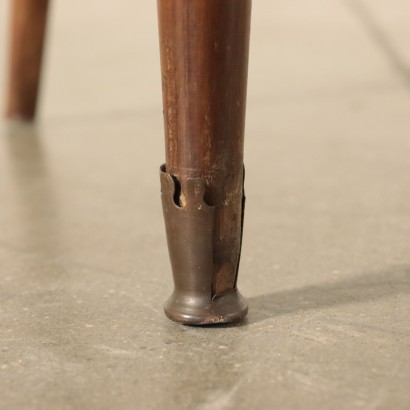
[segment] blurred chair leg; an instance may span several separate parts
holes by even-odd
[[[11,39],[9,66],[8,89],[8,100],[6,106],[6,116],[9,118],[18,118],[26,120],[31,120],[35,115],[38,92],[41,72],[41,63],[42,59],[48,6],[49,0],[13,0],[12,8],[10,33]]]

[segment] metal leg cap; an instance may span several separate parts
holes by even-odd
[[[173,293],[166,303],[164,309],[165,313],[169,319],[182,324],[187,325],[199,326],[229,323],[238,321],[245,317],[248,312],[248,306],[244,298],[237,289],[212,299],[202,295],[193,294],[186,295],[176,291]]]

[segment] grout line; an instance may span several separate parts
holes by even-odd
[[[360,84],[348,86],[338,89],[330,91],[327,89],[316,90],[300,93],[278,93],[273,96],[276,98],[272,98],[272,92],[270,95],[262,94],[248,97],[250,108],[248,109],[270,106],[274,104],[282,105],[285,104],[302,104],[314,102],[332,101],[350,98],[353,92],[358,94],[377,95],[395,92],[398,90],[397,80],[393,81],[376,82],[368,83],[364,85]]]
[[[410,93],[410,68],[400,53],[389,38],[379,23],[370,12],[363,2],[362,0],[342,0],[345,4],[355,15],[365,27],[369,35],[385,55],[398,75],[399,75],[406,87],[406,91]]]
[[[120,121],[128,119],[138,119],[142,114],[144,117],[151,116],[160,116],[162,120],[162,105],[156,105],[154,106],[144,107],[133,109],[127,109],[115,111],[105,111],[89,113],[85,113],[70,115],[69,114],[63,115],[53,115],[46,118],[38,116],[42,123],[46,123],[52,125],[65,125],[68,123],[74,123],[85,124],[96,121],[101,122],[101,120],[116,121]]]
[[[359,93],[374,94],[378,94],[395,91],[397,83],[393,86],[392,82],[379,83],[370,83],[363,86],[362,85],[354,86],[350,89],[345,87],[342,91],[338,90],[330,92],[326,91],[315,91],[307,93],[295,94],[278,94],[272,99],[272,93],[268,95],[248,95],[248,112],[256,109],[274,105],[311,103],[313,101],[326,101],[343,98],[351,97],[353,91]],[[159,119],[161,127],[163,122],[162,113],[162,105],[157,105],[139,109],[116,111],[105,111],[90,113],[61,116],[61,115],[46,117],[39,116],[38,123],[45,124],[48,126],[64,126],[71,123],[74,123],[82,125],[96,122],[100,123],[103,118],[104,121],[117,122],[115,121],[133,120],[137,121],[143,114],[145,118],[150,117]]]

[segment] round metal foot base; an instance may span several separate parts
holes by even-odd
[[[229,323],[238,321],[245,317],[248,311],[248,307],[244,298],[237,289],[223,295],[215,297],[211,300],[207,296],[197,295],[185,295],[178,292],[174,292],[165,304],[164,311],[168,318],[179,323],[186,325],[192,325],[196,326]]]

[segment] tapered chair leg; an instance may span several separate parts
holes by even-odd
[[[197,325],[231,322],[241,319],[247,312],[247,305],[237,288],[237,278],[240,258],[245,200],[243,186],[244,177],[243,154],[251,6],[251,0],[158,0],[158,6],[166,147],[166,163],[161,169],[162,199],[167,237],[175,288],[165,307],[165,312],[170,319],[186,324]]]
[[[17,118],[26,120],[30,120],[34,118],[35,114],[41,71],[41,66],[44,44],[47,15],[49,0],[13,0],[11,10],[11,25],[10,32],[11,40],[10,49],[8,87],[8,94],[6,106],[6,116],[9,118]]]

